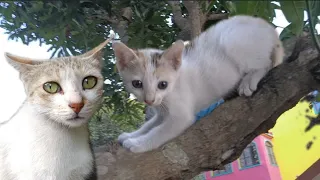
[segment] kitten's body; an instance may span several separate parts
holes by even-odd
[[[67,57],[44,61],[36,61],[29,59],[12,55],[8,53],[6,55],[8,62],[16,68],[20,73],[20,77],[24,85],[27,97],[25,101],[15,115],[10,119],[0,125],[0,180],[97,180],[95,162],[89,139],[88,122],[100,104],[102,98],[103,88],[103,77],[101,73],[102,63],[102,48],[106,45],[109,39],[94,49],[80,56]],[[60,87],[56,89],[53,87]]]
[[[231,91],[238,88],[239,94],[249,96],[257,89],[257,85],[260,80],[271,68],[281,64],[283,56],[283,50],[282,45],[274,28],[262,19],[245,16],[236,16],[222,21],[216,25],[210,28],[184,47],[183,42],[178,41],[165,51],[147,49],[134,51],[119,43],[114,43],[113,45],[117,60],[118,69],[129,92],[133,93],[140,101],[144,101],[157,110],[157,115],[144,124],[141,128],[134,132],[130,133],[124,133],[117,138],[127,148],[134,152],[142,152],[151,150],[157,148],[163,144],[177,136],[194,123],[196,113],[225,96]],[[130,81],[139,80],[143,83],[143,87],[136,89]],[[160,89],[158,83],[162,81],[166,81],[168,86],[164,89]]]

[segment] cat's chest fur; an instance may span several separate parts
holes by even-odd
[[[10,177],[13,179],[22,179],[31,180],[51,177],[52,180],[83,180],[93,169],[93,158],[89,143],[87,127],[82,127],[69,129],[58,124],[47,120],[34,114],[30,113],[30,109],[26,108],[22,108],[17,115],[10,120],[7,124],[0,127],[0,146],[2,146],[0,152],[1,159],[0,166],[0,171],[7,169],[5,173],[0,173],[0,174],[4,174],[8,177],[1,177],[0,179]]]

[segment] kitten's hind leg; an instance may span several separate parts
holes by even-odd
[[[243,95],[247,96],[251,96],[253,92],[257,90],[257,86],[260,80],[265,76],[268,71],[267,67],[262,69],[259,69],[248,72],[242,79],[239,85],[238,90],[240,96],[244,96]]]
[[[151,129],[156,126],[160,124],[161,122],[161,120],[159,119],[157,114],[152,117],[152,118],[147,121],[137,130],[130,133],[125,132],[119,135],[118,140],[119,143],[123,143],[126,139],[137,137],[146,133]]]

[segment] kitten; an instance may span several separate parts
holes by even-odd
[[[270,69],[282,63],[284,54],[282,44],[273,26],[262,19],[254,17],[239,15],[222,21],[208,29],[193,40],[184,46],[183,41],[177,41],[165,51],[154,49],[144,49],[134,50],[129,48],[121,42],[113,42],[113,47],[117,62],[116,63],[118,69],[127,90],[135,95],[139,101],[144,102],[157,111],[156,115],[148,121],[143,124],[141,128],[134,132],[121,134],[118,138],[119,142],[125,147],[136,153],[149,151],[157,148],[164,144],[168,141],[178,136],[185,130],[194,123],[196,113],[222,98],[237,87],[239,95],[251,96],[256,89],[258,83]]]
[[[5,55],[7,60],[20,74],[20,78],[23,82],[27,98],[13,117],[6,122],[0,125],[0,180],[93,180],[97,179],[95,164],[93,153],[89,140],[88,121],[99,106],[102,98],[104,79],[101,73],[103,49],[110,40],[110,38],[92,50],[79,56],[63,57],[45,61],[35,60],[17,56],[7,53]]]

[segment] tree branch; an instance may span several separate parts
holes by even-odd
[[[173,15],[173,19],[175,23],[180,29],[184,29],[186,25],[187,27],[188,25],[187,19],[186,19],[182,16],[182,12],[180,6],[180,2],[178,1],[168,1],[168,4],[171,6]]]
[[[184,4],[188,11],[189,15],[188,20],[190,24],[191,30],[191,37],[192,39],[199,35],[201,32],[202,26],[205,21],[203,17],[202,19],[203,14],[201,11],[198,1],[184,1]]]
[[[204,171],[217,169],[228,163],[237,159],[240,155],[245,147],[257,136],[273,127],[277,119],[281,114],[294,106],[303,96],[312,91],[320,88],[320,84],[318,82],[310,72],[310,68],[317,67],[319,71],[320,62],[316,49],[309,46],[300,53],[298,60],[278,66],[269,73],[259,84],[259,90],[250,98],[240,97],[230,100],[221,105],[212,113],[198,122],[181,135],[158,149],[150,152],[139,154],[134,154],[127,151],[118,145],[112,145],[108,147],[101,147],[96,153],[97,165],[99,177],[104,180],[141,180],[190,179],[195,176]]]
[[[216,14],[211,13],[213,14],[208,14],[207,16],[207,20],[217,20],[226,19],[230,16],[229,15],[228,13]]]
[[[131,24],[132,20],[133,14],[131,7],[125,7],[120,10],[120,14],[112,16],[108,15],[107,11],[103,9],[95,10],[95,14],[92,15],[87,18],[93,19],[96,18],[103,20],[105,23],[106,24],[110,24],[115,31],[115,32],[119,34],[120,37],[122,42],[126,44],[128,41],[127,28],[130,22]]]
[[[181,30],[178,35],[177,38],[178,39],[184,40],[184,41],[192,39],[191,38],[190,23],[189,23],[187,18],[185,18],[182,16],[182,12],[180,6],[180,2],[178,1],[167,1],[170,6],[171,6],[173,15],[172,20],[172,22],[176,24]]]

